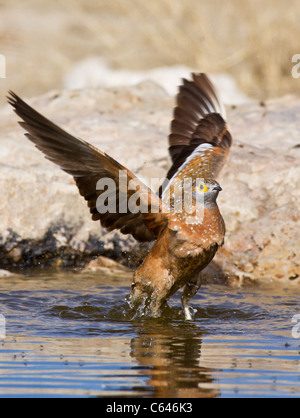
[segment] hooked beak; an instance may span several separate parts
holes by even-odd
[[[222,192],[222,189],[220,185],[215,185],[217,186],[214,186],[213,190],[216,190],[220,192],[221,190]]]

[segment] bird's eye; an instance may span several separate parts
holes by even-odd
[[[200,184],[198,187],[198,189],[199,191],[204,193],[208,191],[208,188],[205,184],[201,183]]]

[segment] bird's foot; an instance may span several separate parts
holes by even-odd
[[[184,311],[185,319],[189,321],[192,321],[193,317],[192,318],[190,307],[186,306],[184,306]]]
[[[149,294],[134,287],[128,299],[128,303],[131,309],[135,312],[133,319],[144,317],[158,318],[161,314],[161,309],[165,302],[160,300],[157,296],[155,292]]]
[[[185,319],[190,321],[193,319],[191,311],[193,309],[189,307],[189,303],[193,296],[195,296],[198,290],[200,289],[201,285],[201,276],[197,277],[199,278],[195,278],[195,282],[191,281],[187,282],[185,286],[184,287],[181,299],[185,317]]]

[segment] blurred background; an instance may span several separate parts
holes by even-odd
[[[92,77],[86,69],[94,64],[95,71],[103,65],[106,69],[144,71],[163,66],[179,65],[188,67],[194,70],[212,73],[226,73],[233,76],[242,92],[249,97],[262,100],[287,94],[300,92],[300,79],[292,78],[292,57],[300,52],[300,0],[209,0],[152,0],[147,2],[140,0],[0,0],[0,54],[6,57],[6,79],[0,79],[0,104],[4,103],[4,96],[9,88],[27,97],[43,93],[52,89],[74,86],[70,80],[74,68],[85,78]]]

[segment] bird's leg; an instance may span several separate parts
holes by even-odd
[[[153,316],[151,317],[156,317],[160,316],[161,307],[165,304],[170,292],[170,285],[169,281],[164,280],[166,275],[164,271],[162,271],[160,283],[153,282],[144,276],[140,277],[136,274],[131,288],[131,292],[129,300],[130,306],[134,309],[140,314],[145,314]]]
[[[192,318],[189,306],[188,306],[190,301],[196,294],[200,288],[201,286],[201,276],[199,273],[194,279],[190,280],[185,284],[182,295],[181,299],[184,311],[186,321],[187,320],[192,320]]]

